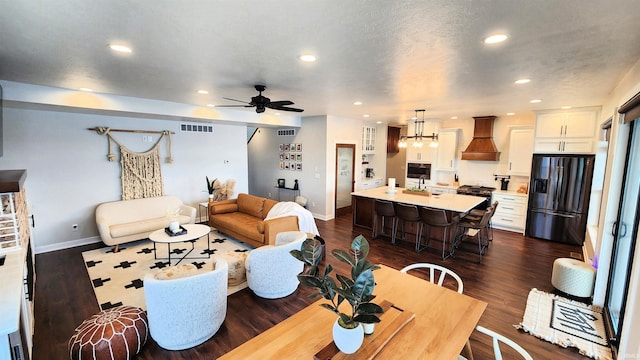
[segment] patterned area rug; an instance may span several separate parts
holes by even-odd
[[[154,243],[146,239],[121,245],[119,253],[114,253],[111,246],[84,252],[82,254],[97,300],[102,310],[121,305],[135,306],[146,309],[143,286],[143,279],[146,273],[154,273],[168,266],[166,244],[159,244],[156,248],[157,253],[154,257]],[[171,261],[174,266],[180,257],[191,249],[192,242],[195,248],[180,264],[187,263],[193,264],[199,269],[211,268],[215,256],[228,252],[245,252],[254,248],[249,245],[225,235],[212,231],[209,235],[210,246],[207,250],[207,235],[195,241],[171,244]],[[228,295],[247,287],[246,281],[241,284],[229,287]]]
[[[523,321],[518,325],[514,326],[539,338],[566,348],[570,346],[578,348],[581,354],[596,359],[612,359],[612,354],[607,340],[602,313],[601,309],[555,295],[540,291],[534,288],[529,293]]]

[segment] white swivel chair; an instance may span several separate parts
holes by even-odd
[[[163,280],[156,279],[155,274],[147,274],[144,279],[144,290],[146,302],[150,334],[160,347],[170,350],[180,350],[190,348],[200,344],[212,337],[219,329],[226,317],[227,303],[228,264],[222,259],[218,259],[214,271],[199,272],[194,275],[178,278]]]
[[[290,251],[295,249],[300,250],[303,241],[307,239],[307,233],[300,231],[288,231],[279,233],[276,236],[275,245],[268,245],[260,247],[250,251],[245,262],[247,281],[248,287],[259,297],[270,299],[275,299],[285,297],[293,293],[297,289],[299,282],[296,276],[303,271],[304,264],[291,255]]]
[[[504,336],[493,331],[478,325],[476,328],[477,331],[492,337],[492,342],[494,351],[494,355],[495,359],[499,360],[503,360],[502,353],[500,347],[500,342],[505,344],[512,348],[526,360],[533,360],[533,357],[523,348],[519,345],[513,341]],[[466,360],[466,358],[462,356],[458,356],[458,360]]]
[[[436,264],[426,263],[417,263],[415,264],[409,265],[400,270],[401,272],[406,273],[410,270],[422,268],[425,268],[429,270],[429,281],[438,285],[439,286],[443,286],[444,281],[447,276],[448,275],[454,279],[457,283],[457,292],[461,294],[463,293],[463,284],[462,280],[456,273],[449,269]],[[437,281],[438,282],[434,281],[437,273],[439,274]]]

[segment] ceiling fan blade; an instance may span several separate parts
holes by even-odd
[[[213,107],[243,107],[248,108],[255,107],[252,105],[216,105]]]
[[[230,98],[223,97],[223,99],[229,100],[231,101],[242,102],[240,103],[250,104],[249,102],[238,100]]]
[[[302,112],[305,110],[301,109],[288,107],[281,106],[283,107],[269,107],[272,108],[274,110],[288,111],[295,112]]]
[[[288,105],[292,105],[294,104],[293,102],[288,100],[283,100],[285,101],[273,101],[266,105],[271,108],[284,106]]]

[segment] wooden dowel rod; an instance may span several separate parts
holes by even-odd
[[[162,134],[165,132],[163,131],[155,131],[139,130],[135,130],[117,129],[109,129],[110,132],[120,132],[137,133],[141,133],[158,134]],[[93,131],[97,131],[99,129],[94,127],[95,128],[88,128],[87,130]],[[172,131],[168,132],[171,134],[175,134],[176,133]]]

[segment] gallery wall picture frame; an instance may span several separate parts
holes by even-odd
[[[296,163],[296,170],[298,171],[302,171],[302,163]]]
[[[302,143],[284,143],[282,144],[278,144],[278,148],[279,152],[278,159],[279,157],[278,168],[282,170],[302,171]]]
[[[296,150],[296,145],[295,143],[291,143],[290,146],[290,150],[291,152],[295,152]]]
[[[282,152],[284,151],[284,144],[279,144],[279,151]]]
[[[302,152],[302,144],[296,144],[296,151],[298,152]]]
[[[298,162],[301,162],[302,160],[302,154],[296,154],[296,158],[294,159]]]
[[[288,144],[284,144],[284,151],[287,152],[289,151],[290,145]]]

